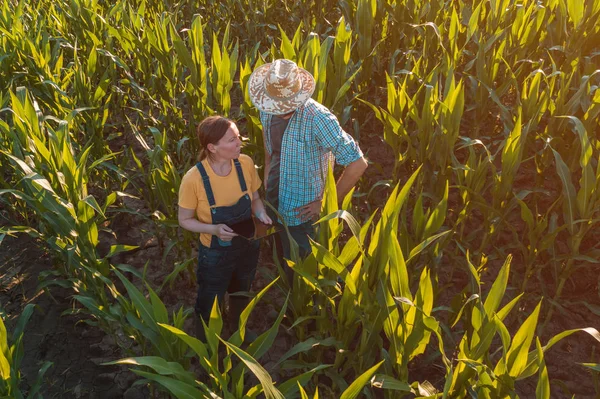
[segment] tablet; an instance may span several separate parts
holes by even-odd
[[[259,219],[251,218],[228,226],[239,236],[248,240],[255,240],[263,238],[273,234],[279,231],[279,228],[272,225],[267,225],[258,220]]]

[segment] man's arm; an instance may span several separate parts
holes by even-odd
[[[338,204],[341,204],[348,193],[357,182],[367,168],[368,164],[364,157],[361,157],[346,166],[336,184],[336,188],[338,200]],[[316,220],[321,212],[322,200],[319,199],[303,206],[296,208],[297,215],[302,221]]]
[[[345,197],[348,193],[356,184],[368,166],[368,164],[365,158],[361,157],[355,161],[350,163],[344,169],[341,175],[336,184],[337,192],[338,203],[342,203]]]
[[[337,164],[344,166],[344,170],[336,185],[339,203],[341,203],[346,195],[357,182],[366,169],[368,165],[356,141],[347,133],[343,130],[335,116],[329,110],[316,115],[315,122],[316,141],[327,151],[331,151],[335,158]]]

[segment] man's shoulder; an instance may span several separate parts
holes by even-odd
[[[326,107],[320,103],[315,100],[311,98],[304,103],[302,107],[303,112],[305,117],[315,117],[319,116],[328,115],[332,112]]]

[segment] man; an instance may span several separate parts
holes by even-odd
[[[316,84],[312,75],[289,60],[281,59],[259,67],[251,75],[248,86],[251,101],[260,112],[265,148],[265,159],[264,182],[267,200],[281,214],[279,219],[271,212],[271,219],[287,225],[291,235],[298,244],[300,255],[305,256],[311,251],[309,237],[314,237],[315,232],[312,223],[318,218],[329,164],[334,160],[345,168],[336,185],[338,200],[341,201],[356,183],[367,167],[367,162],[355,140],[342,129],[337,119],[326,107],[311,99]],[[279,235],[285,258],[290,258],[290,245],[285,229]],[[291,270],[285,269],[291,284]]]

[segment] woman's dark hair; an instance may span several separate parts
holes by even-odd
[[[197,135],[200,146],[200,151],[198,156],[198,160],[201,161],[206,158],[209,154],[207,146],[210,144],[217,144],[234,122],[227,118],[218,115],[214,115],[206,118],[199,123],[197,127]]]

